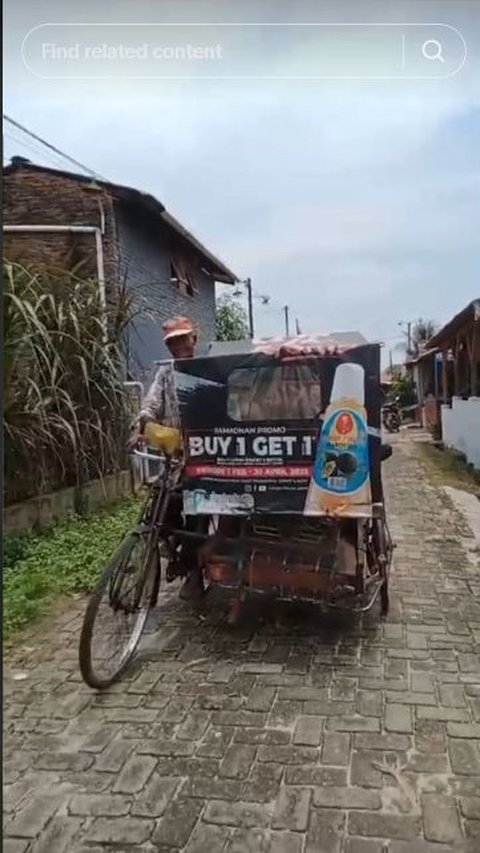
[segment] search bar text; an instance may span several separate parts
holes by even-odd
[[[22,56],[26,66],[36,76],[46,79],[285,79],[295,80],[316,79],[431,79],[452,77],[463,67],[467,54],[466,42],[459,30],[447,24],[297,24],[272,23],[172,24],[141,23],[83,24],[50,23],[36,26],[25,36],[22,46]]]

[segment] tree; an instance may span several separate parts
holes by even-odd
[[[390,395],[391,395],[392,399],[399,398],[399,403],[400,407],[407,407],[413,405],[417,402],[416,397],[415,385],[413,381],[410,377],[403,377],[397,376],[393,378]]]
[[[224,294],[217,300],[216,315],[216,338],[220,341],[227,341],[244,340],[249,338],[249,331],[248,320],[246,312],[243,308],[233,297],[228,294]]]
[[[395,346],[395,350],[406,352],[407,358],[416,358],[429,340],[435,333],[438,327],[435,321],[419,318],[411,324],[410,349],[407,341],[400,343]]]
[[[412,342],[412,356],[417,357],[420,353],[420,352],[431,337],[435,334],[437,327],[434,321],[430,320],[426,320],[419,318],[413,325],[411,340]]]

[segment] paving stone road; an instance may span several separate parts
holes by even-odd
[[[443,491],[430,484],[407,436],[396,441],[394,457],[385,465],[390,527],[397,544],[390,615],[384,623],[373,614],[363,620],[326,620],[303,608],[252,610],[241,629],[229,632],[219,618],[216,600],[207,601],[202,612],[193,613],[170,588],[154,615],[138,663],[128,678],[104,695],[95,695],[80,683],[77,667],[77,644],[84,602],[78,602],[7,661],[5,677],[4,853],[139,853],[147,850],[169,853],[435,853],[480,851],[480,570],[466,555],[470,531]]]

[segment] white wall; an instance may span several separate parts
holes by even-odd
[[[461,452],[465,455],[468,462],[480,471],[480,397],[472,397],[466,400],[454,396],[452,400],[452,406],[442,405],[442,436],[444,444]]]

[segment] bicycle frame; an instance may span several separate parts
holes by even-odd
[[[157,497],[153,499],[151,513],[147,520],[145,517],[145,510],[149,502],[143,507],[139,522],[147,523],[154,529],[159,527],[163,521],[168,507],[168,498],[171,492],[180,479],[181,461],[164,455],[152,454],[145,451],[133,450],[131,455],[143,462],[142,471],[146,471],[144,463],[153,462],[163,462],[163,468],[154,481],[149,483],[144,476],[144,483],[150,490],[149,500],[153,498],[155,492],[158,491]]]
[[[147,556],[145,562],[145,572],[147,572],[152,554],[157,550],[172,492],[179,480],[181,469],[181,460],[137,450],[133,450],[131,456],[141,461],[142,465],[142,471],[146,470],[146,464],[152,461],[163,463],[163,468],[153,482],[144,482],[149,490],[149,495],[140,513],[136,529],[138,533],[148,532]]]

